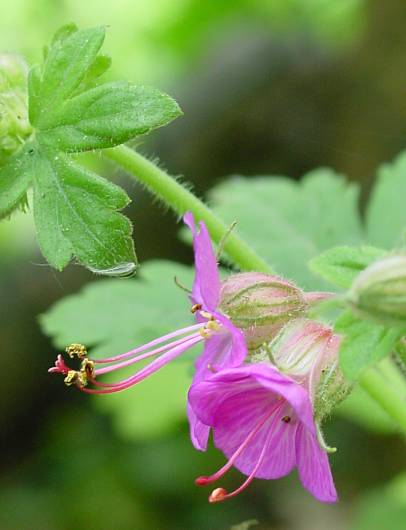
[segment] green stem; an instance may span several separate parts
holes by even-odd
[[[101,154],[119,165],[131,176],[141,183],[151,192],[174,210],[179,216],[188,211],[192,211],[196,219],[204,221],[214,241],[218,244],[229,228],[214,212],[192,193],[164,171],[139,153],[121,144],[117,147],[103,150]],[[272,273],[270,266],[248,245],[234,233],[230,233],[224,244],[224,249],[231,260],[243,270]]]
[[[386,381],[390,382],[392,387],[397,389],[400,393],[404,393],[405,401],[406,406],[406,380],[404,376],[400,370],[396,365],[391,357],[387,356],[379,363],[378,367],[382,375]]]
[[[362,374],[359,381],[362,388],[376,401],[377,401],[380,405],[397,424],[406,432],[406,382],[403,380],[403,392],[398,382],[394,385],[392,379],[389,380],[387,376],[387,366],[382,367],[378,366],[369,369]],[[388,358],[383,363],[390,362]]]
[[[119,165],[132,177],[143,184],[152,193],[173,209],[178,215],[182,215],[187,211],[191,211],[197,219],[204,221],[214,241],[219,243],[229,227],[199,199],[172,177],[145,157],[128,147],[122,145],[118,147],[102,150],[103,156]],[[406,433],[406,383],[405,392],[401,392],[399,386],[388,380],[388,367],[382,371],[377,367],[366,371],[360,378],[360,384],[364,389],[400,426]],[[243,270],[272,273],[272,270],[266,262],[257,255],[255,251],[234,233],[230,233],[225,242],[224,248],[230,259]]]

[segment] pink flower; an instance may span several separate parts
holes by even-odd
[[[231,323],[228,318],[216,311],[220,301],[221,282],[218,270],[217,263],[206,226],[201,221],[199,233],[196,229],[192,213],[187,213],[184,217],[185,222],[192,232],[195,257],[195,280],[193,285],[191,298],[193,303],[198,306],[205,312],[209,312],[221,326],[224,332],[212,335],[205,343],[204,352],[196,359],[195,368],[194,383],[202,381],[214,371],[226,367],[239,366],[244,360],[247,354],[247,349],[243,333]],[[188,402],[187,411],[189,422],[191,440],[196,449],[206,450],[210,428],[199,420]],[[198,321],[202,319],[202,313],[198,311],[196,317]]]
[[[196,229],[192,213],[187,213],[183,219],[192,231],[196,272],[191,297],[196,323],[168,334],[123,354],[108,358],[91,360],[87,358],[86,350],[82,345],[76,344],[68,347],[67,352],[71,357],[76,356],[83,360],[80,370],[71,370],[59,355],[54,367],[48,371],[65,375],[65,384],[74,384],[85,393],[102,394],[122,391],[140,382],[198,343],[204,343],[204,349],[196,362],[195,381],[200,381],[213,372],[222,368],[241,365],[247,354],[247,349],[242,331],[232,324],[226,316],[217,311],[220,297],[221,284],[216,259],[205,223],[200,222],[200,230]],[[132,375],[115,383],[102,383],[97,379],[101,375],[121,369],[150,358],[154,358],[149,364]],[[189,408],[189,417],[192,441],[197,448],[205,449],[210,428],[201,423]],[[88,387],[89,382],[94,388]]]
[[[337,497],[326,452],[319,445],[313,414],[311,399],[307,389],[291,378],[281,373],[273,366],[267,363],[257,363],[229,369],[225,369],[206,380],[193,385],[189,392],[189,401],[197,417],[206,425],[212,427],[215,446],[224,452],[229,461],[219,470],[209,477],[200,477],[195,481],[200,485],[211,484],[220,478],[233,466],[248,476],[242,485],[230,493],[222,488],[215,489],[209,497],[210,502],[219,502],[236,495],[246,488],[254,478],[275,479],[287,475],[293,468],[297,467],[302,484],[321,502],[335,502]]]

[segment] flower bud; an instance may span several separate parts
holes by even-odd
[[[234,325],[243,331],[249,349],[255,349],[265,342],[269,342],[282,327],[287,322],[303,313],[308,308],[308,303],[304,294],[299,288],[292,283],[278,277],[260,273],[251,272],[233,275],[227,278],[222,284],[220,295],[220,310],[230,318]]]
[[[271,342],[262,346],[253,356],[253,362],[270,361],[282,372],[294,379],[308,390],[314,409],[315,418],[320,421],[349,393],[349,387],[345,382],[339,369],[338,360],[338,354],[340,339],[338,335],[334,334],[331,328],[313,320],[303,318],[299,318],[286,324]]]
[[[7,158],[17,151],[33,131],[28,119],[27,88],[27,75],[28,69],[24,60],[16,54],[0,54],[0,166],[7,162]]]
[[[406,325],[406,255],[391,255],[375,262],[370,265],[363,271],[359,274],[353,283],[348,296],[351,304],[356,312],[365,317],[382,324],[393,325]]]

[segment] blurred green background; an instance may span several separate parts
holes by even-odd
[[[73,20],[80,26],[109,25],[105,50],[114,57],[110,76],[164,88],[181,103],[185,116],[142,142],[142,151],[158,158],[172,174],[184,174],[200,196],[230,174],[300,176],[317,166],[330,166],[362,184],[363,198],[367,198],[376,166],[392,158],[406,146],[406,3],[401,0],[103,0],[15,0],[3,6],[0,19],[0,50],[21,52],[30,61],[40,60],[42,48],[58,26]],[[219,466],[224,458],[211,449],[206,456],[192,450],[184,420],[171,419],[156,428],[135,428],[140,407],[133,416],[128,406],[119,417],[101,412],[93,400],[64,388],[60,380],[46,374],[56,352],[39,329],[37,317],[53,303],[96,278],[75,264],[59,275],[46,266],[35,245],[31,216],[19,214],[0,224],[0,262],[2,383],[0,387],[1,443],[0,530],[225,530],[256,518],[258,530],[403,530],[406,526],[406,475],[398,474],[406,468],[405,444],[385,418],[365,422],[362,414],[337,416],[327,427],[327,439],[340,448],[332,463],[341,502],[333,507],[319,504],[303,491],[295,475],[276,482],[257,482],[239,499],[216,507],[206,504],[206,491],[195,487],[192,479]],[[135,224],[135,237],[140,261],[161,257],[190,263],[191,252],[178,238],[176,220],[133,183],[100,162],[102,172],[124,185],[134,201],[127,213]],[[159,412],[173,381],[167,376],[151,408]],[[241,479],[236,471],[224,486],[235,484]]]

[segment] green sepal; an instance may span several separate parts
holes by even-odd
[[[376,363],[387,355],[390,354],[399,338],[405,333],[405,330],[387,327],[362,320],[356,317],[349,309],[340,315],[335,324],[335,331],[343,337],[340,347],[340,365],[344,375],[348,379],[352,381],[356,380],[363,371],[370,366]]]

